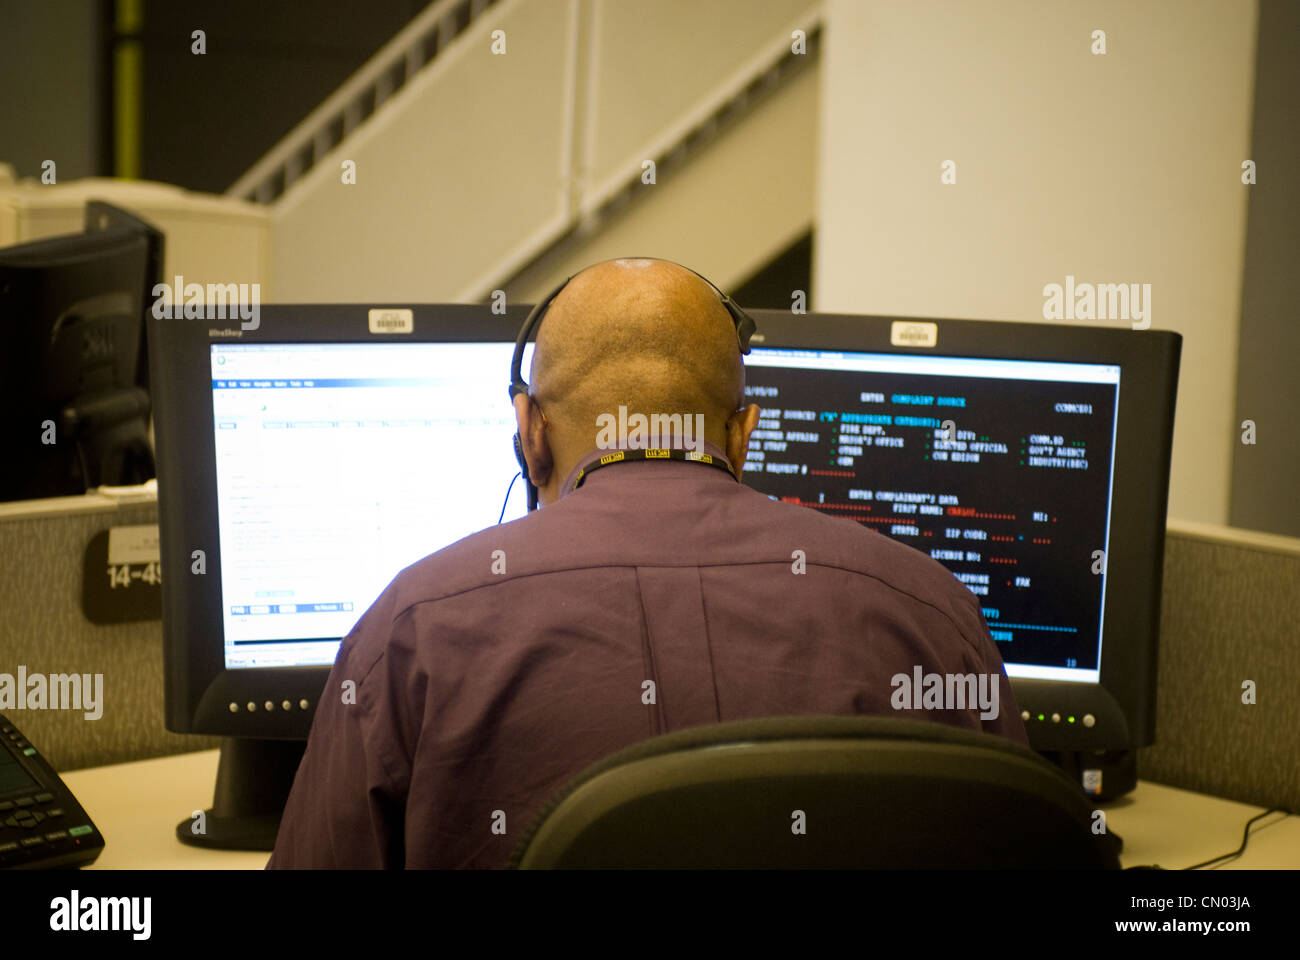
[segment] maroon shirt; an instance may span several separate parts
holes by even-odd
[[[588,473],[583,486],[524,518],[471,535],[400,572],[342,643],[317,711],[268,867],[501,867],[540,806],[584,767],[634,742],[682,727],[764,716],[804,714],[906,715],[996,733],[1027,744],[1020,712],[974,595],[933,558],[850,521],[770,499],[713,467],[677,461],[619,463]],[[894,710],[892,676],[922,673],[998,674],[998,717],[981,721],[978,710]]]

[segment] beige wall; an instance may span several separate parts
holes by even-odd
[[[593,263],[618,256],[653,256],[678,261],[706,276],[725,291],[733,288],[812,227],[817,153],[819,71],[813,63],[695,157],[648,186],[635,201],[592,233],[565,241],[519,276],[507,291],[512,301],[536,301],[560,280]]]
[[[1240,182],[1241,162],[1248,157],[1257,8],[1253,0],[1102,0],[1086,3],[998,0],[976,3],[936,0],[827,0],[814,300],[817,310],[1041,322],[1044,284],[1078,281],[1151,283],[1152,326],[1184,335],[1169,514],[1219,524],[1227,521],[1247,189]],[[940,183],[940,164],[956,162],[957,184]],[[1090,53],[1095,29],[1106,31],[1107,54]]]

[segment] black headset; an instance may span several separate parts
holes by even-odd
[[[577,274],[573,274],[564,280],[535,305],[525,320],[518,335],[512,361],[509,391],[512,403],[516,396],[529,393],[529,386],[522,378],[522,362],[526,343],[535,333],[550,304]],[[750,351],[750,340],[757,328],[755,320],[713,283],[695,271],[676,263],[707,283],[716,292],[735,325],[740,353],[747,356]],[[526,486],[529,512],[537,508],[538,490],[531,480],[522,447],[521,438],[517,430],[514,439],[514,450]],[[658,258],[633,257],[624,259],[646,260],[651,259],[661,262],[675,263]]]

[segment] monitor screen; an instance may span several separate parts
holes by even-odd
[[[510,440],[515,430],[514,410],[502,383],[514,349],[512,343],[303,343],[217,343],[209,346],[225,667],[229,669],[332,665],[341,640],[400,570],[437,550],[499,521],[510,480],[518,470]],[[516,484],[504,516],[510,520],[526,513],[522,484]]]
[[[1107,364],[755,347],[746,359],[746,394],[763,412],[750,441],[744,481],[772,497],[854,520],[924,552],[946,566],[977,598],[1010,676],[1095,683],[1099,682],[1106,592],[1103,551],[1108,551],[1121,367]]]

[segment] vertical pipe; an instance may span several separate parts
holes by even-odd
[[[115,13],[115,35],[113,47],[113,124],[114,144],[113,173],[117,178],[140,179],[142,166],[141,141],[142,54],[140,38],[144,0],[116,0]]]

